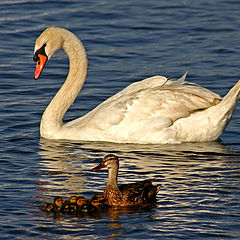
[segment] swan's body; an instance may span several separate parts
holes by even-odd
[[[37,40],[35,46],[35,53],[34,60],[38,62],[34,78],[38,78],[44,66],[46,60],[50,58],[57,50],[62,48],[69,57],[70,64],[69,73],[65,82],[44,112],[41,122],[40,133],[42,137],[50,139],[61,139],[95,141],[105,141],[125,143],[172,143],[213,141],[219,139],[230,119],[237,103],[239,99],[240,85],[240,80],[224,98],[200,86],[184,82],[186,74],[179,79],[174,81],[162,76],[155,76],[132,84],[108,99],[84,116],[70,122],[63,124],[62,120],[67,110],[74,101],[83,85],[87,74],[87,57],[83,46],[80,40],[73,34],[65,29],[50,27],[43,32]],[[42,57],[46,57],[42,64]]]

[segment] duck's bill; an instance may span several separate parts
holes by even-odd
[[[107,167],[102,163],[99,164],[99,165],[92,169],[92,171],[96,171],[101,170],[101,169]]]
[[[40,54],[38,54],[38,58],[36,66],[36,69],[34,75],[34,79],[36,80],[38,79],[40,75],[43,70],[44,67],[46,63],[48,58],[47,57],[47,56]]]

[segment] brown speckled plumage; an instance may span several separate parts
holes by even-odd
[[[105,204],[113,206],[132,206],[145,204],[154,203],[156,199],[156,195],[159,190],[159,186],[153,186],[151,178],[143,181],[140,181],[135,183],[125,184],[118,187],[117,182],[117,178],[119,166],[119,162],[118,157],[112,154],[108,154],[103,160],[101,164],[91,170],[95,171],[99,170],[107,166],[109,170],[108,181],[107,185],[104,191],[103,195],[106,200]]]

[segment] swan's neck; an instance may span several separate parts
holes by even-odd
[[[48,106],[43,114],[40,128],[41,136],[48,138],[52,138],[55,132],[60,130],[63,124],[62,120],[66,112],[70,106],[74,101],[81,89],[84,83],[86,77],[87,71],[87,58],[85,50],[80,40],[76,36],[69,32],[66,32],[63,36],[64,40],[63,41],[62,49],[65,51],[69,58],[69,72],[66,81],[57,93]]]

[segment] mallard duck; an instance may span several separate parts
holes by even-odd
[[[50,212],[57,212],[61,211],[64,201],[62,197],[55,197],[53,201],[53,203],[47,203],[47,202],[43,204],[41,208],[43,211]]]
[[[106,200],[105,204],[112,206],[121,206],[119,207],[142,205],[152,203],[156,200],[156,194],[158,193],[160,186],[152,186],[152,180],[148,179],[134,183],[118,186],[117,181],[118,172],[119,166],[119,162],[118,157],[112,154],[108,154],[110,155],[105,156],[102,162],[96,167],[91,170],[97,171],[107,166],[109,172],[107,185],[104,191],[103,196]]]

